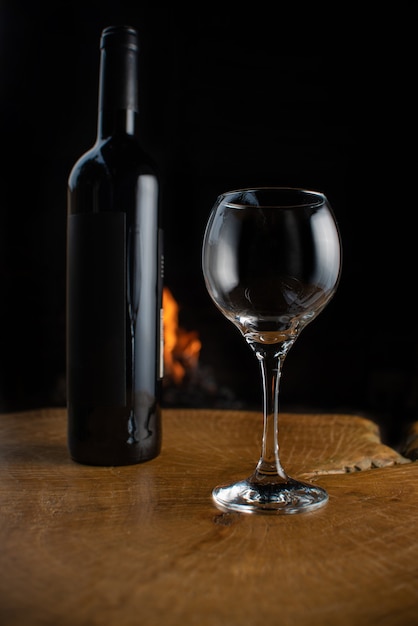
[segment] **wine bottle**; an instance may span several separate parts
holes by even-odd
[[[127,26],[109,26],[101,32],[97,136],[94,146],[78,159],[69,174],[67,212],[67,377],[68,447],[71,459],[82,464],[112,466],[140,463],[157,457],[161,449],[161,399],[163,370],[162,341],[162,302],[163,264],[159,177],[155,165],[140,145],[138,100],[139,40],[137,30]]]

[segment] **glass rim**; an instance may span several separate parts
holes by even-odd
[[[302,187],[280,186],[261,186],[257,187],[240,188],[224,192],[218,196],[218,203],[223,203],[227,206],[238,208],[298,208],[319,206],[327,202],[327,198],[323,192]],[[278,199],[270,202],[263,201],[254,203],[246,200],[245,195],[250,194],[273,193],[282,192],[283,199],[288,193],[288,201]],[[239,199],[231,200],[238,195],[244,196]],[[299,200],[296,198],[299,193]],[[256,194],[253,198],[257,198]],[[291,199],[290,195],[294,196]]]

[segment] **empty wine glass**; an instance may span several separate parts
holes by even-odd
[[[279,385],[283,362],[289,350],[304,327],[320,313],[335,293],[341,272],[341,243],[339,231],[330,205],[324,193],[295,188],[273,187],[234,190],[223,194],[217,198],[208,220],[203,241],[202,264],[205,283],[209,294],[224,316],[237,326],[259,361],[262,379],[264,423],[260,458],[252,475],[235,483],[217,486],[212,493],[215,504],[223,511],[231,510],[254,513],[296,513],[315,509],[324,505],[328,500],[328,494],[321,487],[289,477],[281,465],[279,457],[278,432]]]

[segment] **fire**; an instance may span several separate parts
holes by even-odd
[[[197,331],[187,331],[179,326],[179,306],[171,292],[166,286],[163,290],[163,321],[164,343],[164,366],[165,378],[177,385],[181,384],[187,374],[191,373],[197,368],[201,347],[201,343]]]

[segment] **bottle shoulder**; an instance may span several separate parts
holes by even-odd
[[[77,177],[84,172],[96,169],[100,169],[101,165],[100,164],[99,153],[95,146],[93,146],[77,158],[71,169],[69,176],[69,183],[74,182]]]
[[[90,183],[94,180],[99,181],[103,179],[116,179],[135,176],[142,174],[150,174],[157,177],[157,169],[152,159],[144,150],[136,137],[129,135],[118,135],[97,140],[94,145],[77,159],[70,172],[68,182],[70,188],[85,181]]]
[[[117,212],[121,211],[130,216],[134,215],[145,196],[148,200],[145,204],[152,212],[159,213],[160,201],[160,178],[155,167],[138,142],[134,137],[114,137],[101,141],[97,141],[95,145],[78,159],[70,172],[68,180],[68,214],[85,213]]]

